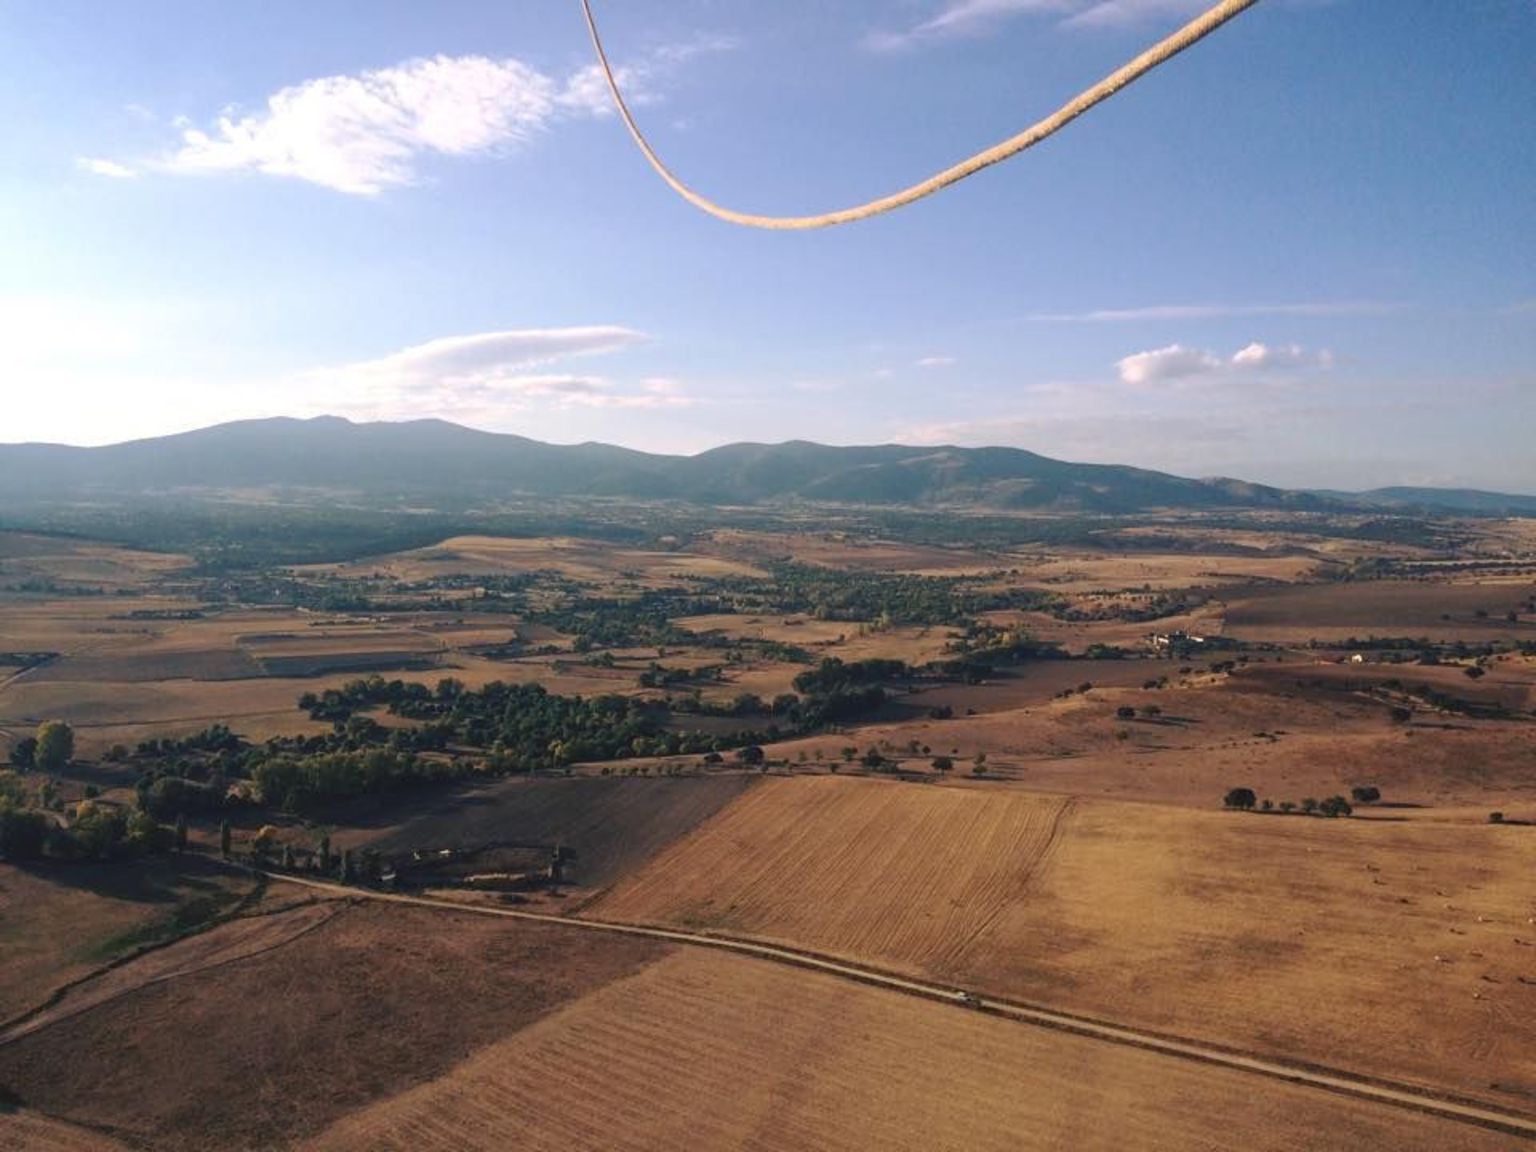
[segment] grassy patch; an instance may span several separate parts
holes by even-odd
[[[220,890],[210,893],[199,893],[181,901],[167,913],[139,926],[89,944],[76,955],[80,962],[94,964],[104,963],[128,953],[167,943],[206,927],[241,899],[240,893]]]

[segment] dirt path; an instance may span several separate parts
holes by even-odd
[[[1294,1065],[1241,1052],[1152,1033],[1030,1005],[998,999],[885,972],[814,953],[743,939],[608,921],[575,918],[369,890],[277,873],[264,873],[271,879],[345,896],[542,923],[649,938],[728,951],[826,973],[870,985],[1042,1027],[1229,1068],[1422,1112],[1536,1140],[1536,1118],[1437,1095],[1429,1090],[1391,1081],[1362,1079],[1319,1066]]]

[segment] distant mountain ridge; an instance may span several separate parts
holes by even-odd
[[[1450,490],[1389,488],[1358,494],[1289,490],[1232,479],[1192,479],[1126,466],[1068,463],[1016,448],[917,447],[897,445],[836,447],[801,441],[772,444],[736,443],[688,456],[659,455],[597,443],[558,446],[515,435],[479,431],[440,420],[358,424],[336,417],[242,421],[164,437],[91,448],[41,444],[0,445],[0,500],[47,502],[179,492],[266,488],[331,489],[373,499],[452,496],[459,500],[531,495],[679,500],[716,506],[801,500],[844,504],[977,507],[1118,513],[1158,509],[1408,507],[1492,514],[1536,514],[1536,497]]]

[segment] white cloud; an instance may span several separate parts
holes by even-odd
[[[1234,367],[1259,370],[1264,369],[1306,367],[1328,367],[1332,365],[1333,357],[1330,351],[1310,352],[1297,345],[1273,346],[1254,341],[1234,354],[1231,361]]]
[[[180,115],[173,122],[182,134],[179,148],[139,167],[175,174],[251,172],[302,180],[345,193],[368,196],[419,182],[422,162],[432,156],[461,157],[502,153],[520,147],[563,120],[607,116],[612,104],[599,70],[588,65],[565,77],[552,76],[518,59],[440,55],[355,74],[326,76],[284,87],[269,96],[260,111],[226,110],[211,126],[201,127]],[[701,37],[685,43],[663,46],[617,71],[628,98],[639,105],[656,101],[661,83],[678,67],[699,54],[733,48],[735,41],[722,37]],[[81,160],[86,169],[107,176],[131,176],[136,169],[115,160]]]
[[[377,375],[390,378],[450,383],[458,381],[483,381],[499,374],[547,364],[565,357],[609,353],[647,341],[647,337],[639,332],[619,326],[590,326],[549,329],[510,330],[438,339],[402,350],[392,355],[346,368],[347,373]]]
[[[1313,352],[1296,345],[1275,346],[1253,341],[1227,359],[1207,350],[1188,347],[1176,343],[1162,348],[1136,353],[1119,360],[1116,365],[1121,383],[1135,386],[1239,372],[1269,372],[1292,369],[1332,367],[1333,354],[1326,350]]]
[[[1069,26],[1086,27],[1108,27],[1128,25],[1152,18],[1167,16],[1184,18],[1193,17],[1210,6],[1210,0],[1101,0],[1069,18],[1066,22]]]
[[[1118,361],[1116,365],[1121,381],[1128,384],[1141,385],[1202,375],[1219,370],[1224,362],[1210,352],[1186,347],[1176,343],[1163,348],[1133,354]]]
[[[921,358],[915,361],[915,366],[922,368],[939,368],[953,366],[958,362],[956,357],[945,355],[933,355]]]
[[[1029,13],[1055,13],[1070,12],[1077,4],[1077,0],[950,0],[937,13],[907,30],[899,32],[875,32],[865,38],[865,46],[876,51],[894,51],[916,46],[927,41],[984,34],[1011,16]]]
[[[945,39],[981,36],[993,32],[1011,18],[1024,15],[1059,17],[1064,27],[1116,27],[1156,17],[1193,15],[1209,6],[1209,0],[947,0],[933,15],[904,30],[874,32],[865,37],[863,46],[874,51],[898,51]]]
[[[76,161],[76,167],[80,170],[98,176],[117,179],[131,179],[137,176],[137,172],[128,166],[106,159],[86,157],[78,157]]]
[[[521,143],[544,128],[554,116],[558,87],[549,77],[516,60],[438,56],[376,71],[311,80],[273,93],[261,114],[221,117],[212,132],[186,128],[181,148],[161,164],[166,171],[181,173],[248,170],[306,180],[338,191],[367,195],[416,181],[416,163],[424,153],[463,155]]]
[[[1384,315],[1399,310],[1401,306],[1390,302],[1365,301],[1329,301],[1268,304],[1172,304],[1120,309],[1103,309],[1078,312],[1034,313],[1024,317],[1031,323],[1101,323],[1220,319],[1275,316],[1286,317],[1336,317],[1366,315]]]
[[[438,339],[379,358],[305,373],[291,383],[294,392],[310,409],[374,419],[405,419],[431,416],[493,422],[511,413],[589,408],[677,408],[696,403],[678,380],[651,376],[629,386],[600,375],[537,371],[563,359],[616,352],[644,343],[646,335],[620,326],[592,326],[555,329],[513,330]]]

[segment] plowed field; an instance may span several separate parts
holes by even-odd
[[[488,1047],[444,1077],[342,1120],[305,1146],[313,1152],[605,1149],[915,1150],[1126,1149],[1210,1150],[1490,1150],[1509,1146],[1510,1137],[1269,1080],[1018,1024],[758,961],[686,950],[581,1000],[505,1041]]]
[[[1019,899],[1047,857],[1068,810],[1059,797],[825,777],[769,780],[626,880],[595,906],[593,914],[608,919],[672,924],[780,939],[847,956],[871,957],[919,971],[941,970],[1004,909]]]

